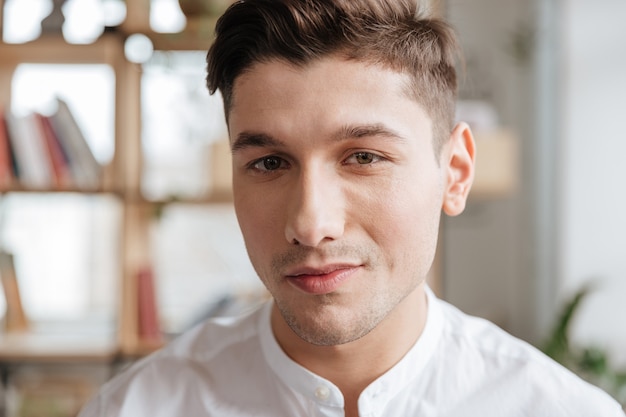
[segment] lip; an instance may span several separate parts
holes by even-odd
[[[339,264],[335,265],[327,265],[319,268],[307,267],[297,268],[285,275],[288,282],[301,291],[313,295],[321,295],[330,293],[335,291],[354,275],[361,267],[358,265],[352,265]]]

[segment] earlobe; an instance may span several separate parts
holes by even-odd
[[[446,154],[446,159],[443,161],[446,165],[446,182],[443,201],[443,211],[450,216],[455,216],[463,212],[474,177],[475,149],[475,144],[473,136],[469,127],[466,123],[461,122],[455,126],[451,134]]]

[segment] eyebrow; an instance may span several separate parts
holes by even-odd
[[[269,135],[263,133],[245,132],[245,131],[238,134],[231,147],[232,152],[240,151],[241,150],[252,147],[272,147],[286,146],[283,142]]]
[[[374,124],[356,125],[346,125],[341,128],[334,137],[337,140],[355,139],[366,137],[380,137],[392,139],[399,139],[404,140],[404,138],[397,132],[379,123]]]
[[[333,141],[338,141],[368,137],[378,137],[404,140],[404,137],[392,129],[390,129],[382,124],[376,123],[377,124],[354,125],[346,125],[341,127],[332,137]],[[285,147],[285,143],[267,134],[263,133],[247,132],[245,131],[238,134],[231,147],[232,153],[252,147]]]

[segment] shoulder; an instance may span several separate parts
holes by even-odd
[[[265,371],[260,369],[263,365],[257,326],[264,308],[260,308],[242,317],[222,318],[206,321],[180,336],[161,350],[137,362],[103,386],[96,397],[86,406],[81,417],[147,415],[177,415],[167,413],[163,408],[163,402],[158,399],[168,398],[168,406],[175,410],[195,409],[193,404],[206,402],[211,393],[222,396],[227,395],[229,390],[235,391],[238,381],[253,379],[242,377],[241,373],[249,373],[257,376]],[[151,402],[156,407],[153,414],[149,410]],[[127,411],[129,410],[142,410],[139,414]],[[184,388],[180,383],[184,380]]]
[[[527,414],[518,415],[553,416],[620,416],[624,415],[617,403],[605,392],[583,380],[553,360],[531,345],[507,333],[489,321],[479,318],[466,315],[454,307],[439,300],[444,318],[440,349],[437,354],[442,361],[446,361],[447,372],[451,372],[453,367],[456,374],[455,383],[459,398],[470,403],[501,404],[502,409],[526,410]]]
[[[216,356],[229,352],[236,346],[244,346],[258,338],[258,323],[263,312],[263,306],[243,315],[239,316],[214,318],[201,323],[183,334],[170,343],[155,356],[154,360],[169,358],[178,358],[193,361],[207,362]]]

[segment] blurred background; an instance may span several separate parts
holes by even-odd
[[[0,416],[73,416],[98,386],[135,360],[161,347],[168,340],[206,317],[243,311],[267,298],[248,261],[231,204],[229,154],[221,97],[209,96],[204,86],[205,60],[216,18],[230,0],[0,0],[0,259],[2,331],[0,335]],[[626,109],[626,2],[619,0],[449,0],[422,3],[427,12],[445,15],[458,30],[465,56],[461,71],[458,118],[471,124],[478,144],[477,179],[465,214],[443,220],[439,254],[430,284],[441,297],[471,314],[482,316],[542,349],[626,404],[626,243],[626,171],[622,167],[626,152],[626,135],[622,125]]]

